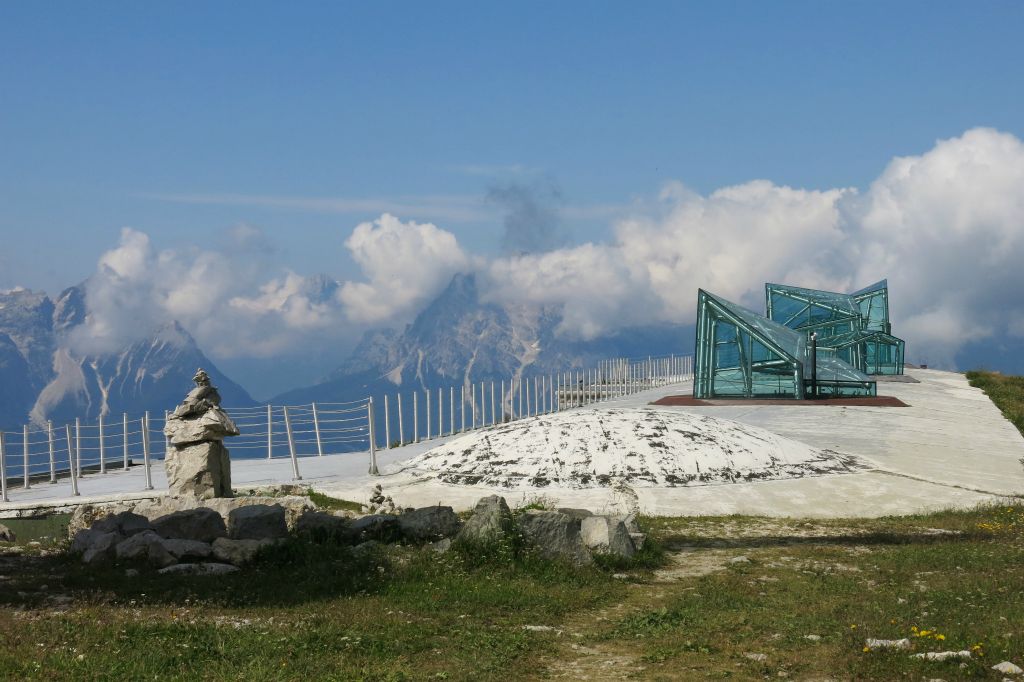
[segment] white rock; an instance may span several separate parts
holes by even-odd
[[[810,641],[812,641],[816,642],[821,640],[823,638],[819,635],[815,634],[809,634],[804,636],[804,638]]]
[[[875,649],[892,649],[905,650],[911,648],[911,643],[909,639],[905,638],[893,640],[879,639],[868,638],[865,643],[868,648]]]
[[[744,555],[740,555],[732,558],[728,562],[734,564],[746,563],[750,563],[749,558]]]
[[[743,654],[747,659],[758,662],[763,662],[767,660],[767,654],[748,652]]]
[[[1011,662],[1007,661],[1002,662],[992,666],[992,669],[998,672],[1009,675],[1019,675],[1024,673],[1024,669],[1023,669]]]
[[[581,519],[580,535],[585,545],[593,551],[605,554],[610,554],[630,558],[637,552],[624,521],[614,517],[598,516],[589,516]]]
[[[965,659],[971,657],[971,652],[966,649],[961,651],[926,652],[912,655],[913,658],[935,661],[944,661],[954,659]]]

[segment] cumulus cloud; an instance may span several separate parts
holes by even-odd
[[[382,323],[414,311],[437,294],[448,282],[455,273],[469,268],[471,260],[458,244],[454,235],[429,223],[403,222],[391,214],[384,214],[377,220],[359,224],[345,244],[369,281],[346,281],[337,294],[348,316],[353,321],[366,324]]]
[[[755,180],[701,195],[676,182],[667,183],[656,198],[635,203],[615,224],[610,241],[558,247],[549,238],[558,226],[560,196],[509,184],[491,195],[507,209],[507,254],[487,260],[464,252],[453,234],[431,223],[404,222],[390,213],[355,227],[345,244],[363,274],[341,284],[309,279],[288,270],[256,267],[245,259],[194,249],[156,252],[144,233],[125,229],[119,245],[104,255],[88,289],[89,321],[82,333],[90,344],[109,346],[151,324],[178,318],[214,355],[269,355],[310,339],[408,320],[434,297],[456,272],[476,271],[486,297],[497,302],[563,306],[562,334],[585,340],[627,325],[694,321],[696,290],[702,287],[757,310],[763,309],[763,282],[775,281],[845,292],[888,277],[895,332],[908,340],[909,358],[949,367],[964,344],[995,337],[1024,341],[1024,270],[1024,144],[1012,135],[981,127],[943,141],[921,155],[895,158],[866,189],[806,190]],[[262,236],[242,226],[230,238],[264,252]]]
[[[965,344],[998,335],[1024,338],[1024,270],[1024,144],[1015,136],[989,129],[973,129],[958,137],[938,142],[934,148],[918,156],[895,158],[864,193],[848,187],[821,191],[794,189],[759,180],[720,189],[704,197],[675,182],[665,186],[656,203],[637,206],[630,216],[617,222],[611,243],[581,245],[540,254],[497,259],[488,266],[489,296],[498,301],[561,303],[567,307],[563,333],[587,338],[630,323],[665,321],[688,323],[694,320],[696,288],[704,288],[757,310],[763,310],[763,282],[777,281],[837,291],[850,291],[885,277],[889,279],[895,332],[907,339],[911,358],[952,367],[956,354]]]
[[[203,349],[219,357],[262,357],[285,351],[307,339],[311,330],[339,333],[343,317],[340,305],[329,305],[315,299],[308,289],[307,279],[289,272],[265,282],[264,264],[248,258],[233,257],[231,253],[188,248],[157,251],[146,234],[126,227],[122,231],[119,245],[100,256],[96,273],[86,282],[86,323],[73,330],[70,341],[74,350],[85,355],[117,351],[133,341],[149,335],[157,327],[176,319],[193,334]]]

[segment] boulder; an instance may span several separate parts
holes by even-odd
[[[201,414],[195,414],[183,417],[172,414],[167,420],[163,432],[173,445],[177,447],[203,442],[221,441],[226,437],[236,436],[240,433],[237,427],[228,415],[218,407],[213,406]]]
[[[219,537],[227,536],[227,529],[221,514],[214,510],[202,507],[183,510],[158,517],[152,521],[152,526],[156,533],[166,539],[180,539],[209,543]]]
[[[579,566],[592,564],[593,559],[582,539],[580,533],[581,522],[571,516],[555,511],[528,510],[519,517],[519,527],[525,538],[538,548],[541,556],[551,559],[562,559]]]
[[[77,532],[72,539],[68,551],[72,554],[82,554],[89,549],[103,537],[110,536],[114,538],[119,542],[122,538],[117,533],[107,532],[87,528]]]
[[[514,528],[514,523],[511,512],[504,498],[496,495],[482,498],[476,504],[472,515],[459,532],[458,539],[473,542],[484,542],[498,540],[512,532]]]
[[[585,509],[567,508],[557,508],[556,511],[567,515],[582,521],[584,519],[595,515],[590,511]]]
[[[115,547],[122,539],[118,534],[111,532],[100,532],[93,535],[89,545],[82,553],[81,559],[83,563],[92,565],[106,563],[112,561],[115,557]]]
[[[178,561],[201,560],[209,558],[212,554],[212,547],[209,543],[190,539],[164,539],[163,544],[166,550]]]
[[[463,524],[450,506],[430,506],[409,511],[398,517],[399,523],[403,536],[408,540],[414,542],[428,542],[456,536]]]
[[[152,529],[149,519],[144,516],[128,511],[123,511],[118,513],[108,515],[94,522],[91,527],[94,531],[116,533],[124,538]]]
[[[264,505],[260,504],[240,507],[229,512],[227,528],[229,537],[236,540],[245,539],[274,539],[286,537],[288,533],[284,508],[279,505]]]
[[[16,536],[14,532],[10,530],[6,525],[0,524],[0,542],[7,542],[12,543],[16,541]]]
[[[371,540],[382,543],[398,542],[402,537],[402,528],[397,516],[385,514],[372,514],[360,518],[353,521],[350,527],[353,540],[357,543],[364,543]]]
[[[124,561],[143,561],[162,568],[177,562],[164,546],[162,538],[151,530],[138,533],[116,544],[115,552],[117,559]]]
[[[605,554],[609,554],[628,558],[633,556],[636,552],[635,546],[624,522],[614,517],[598,516],[591,516],[582,519],[580,532],[583,543],[592,551]]]
[[[183,445],[176,445],[168,450],[164,463],[167,476],[169,492],[172,497],[187,497],[201,500],[228,497],[232,496],[229,453],[220,441],[206,441]]]
[[[167,575],[167,574],[180,575],[222,575],[235,572],[241,569],[231,564],[210,562],[211,563],[182,563],[166,567],[158,570],[157,573]]]
[[[350,522],[347,518],[316,510],[306,510],[298,519],[294,527],[296,533],[320,542],[329,540],[340,541],[347,541],[351,536]]]
[[[213,556],[217,561],[239,566],[246,564],[252,561],[261,549],[275,544],[275,540],[267,539],[240,539],[218,538],[212,543]]]
[[[242,497],[226,498],[216,498],[202,501],[201,506],[216,510],[227,520],[232,510],[251,505],[275,505],[284,507],[286,522],[289,529],[294,528],[298,518],[308,510],[314,510],[315,506],[310,501],[308,497],[296,495],[281,496],[277,497],[265,495],[251,495]]]

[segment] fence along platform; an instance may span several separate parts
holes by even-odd
[[[303,405],[271,405],[224,409],[242,432],[227,443],[234,458],[291,459],[292,480],[301,480],[300,459],[330,454],[367,453],[369,474],[379,474],[375,451],[447,436],[514,420],[585,406],[661,386],[692,379],[693,359],[689,354],[635,359],[609,359],[591,367],[550,374],[512,375],[509,379],[426,388],[346,402],[321,402]],[[148,412],[141,415],[104,416],[89,424],[80,419],[64,425],[26,425],[19,431],[0,432],[0,500],[7,503],[14,490],[43,485],[55,485],[54,497],[79,496],[79,480],[83,477],[99,476],[140,466],[144,467],[144,490],[153,490],[152,462],[162,460],[170,446],[162,431],[168,413],[155,417]],[[62,481],[70,485],[70,491],[56,485]]]

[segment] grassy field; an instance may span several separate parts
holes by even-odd
[[[575,570],[502,547],[438,554],[428,549],[399,548],[383,553],[355,554],[348,548],[291,542],[243,573],[217,578],[126,577],[123,569],[85,570],[56,556],[5,555],[0,562],[0,677],[11,679],[254,679],[424,680],[437,679],[764,679],[1002,679],[989,666],[1006,659],[1024,666],[1024,506],[873,520],[793,521],[752,517],[656,518],[644,520],[667,551],[646,556],[646,565]],[[911,658],[913,652],[971,650],[970,659],[937,663]],[[895,651],[866,647],[866,638],[895,639],[909,638],[911,650]]]
[[[966,375],[971,385],[982,389],[1000,409],[1006,418],[1010,421],[1024,434],[1024,376],[1009,376],[987,371],[968,371]]]

